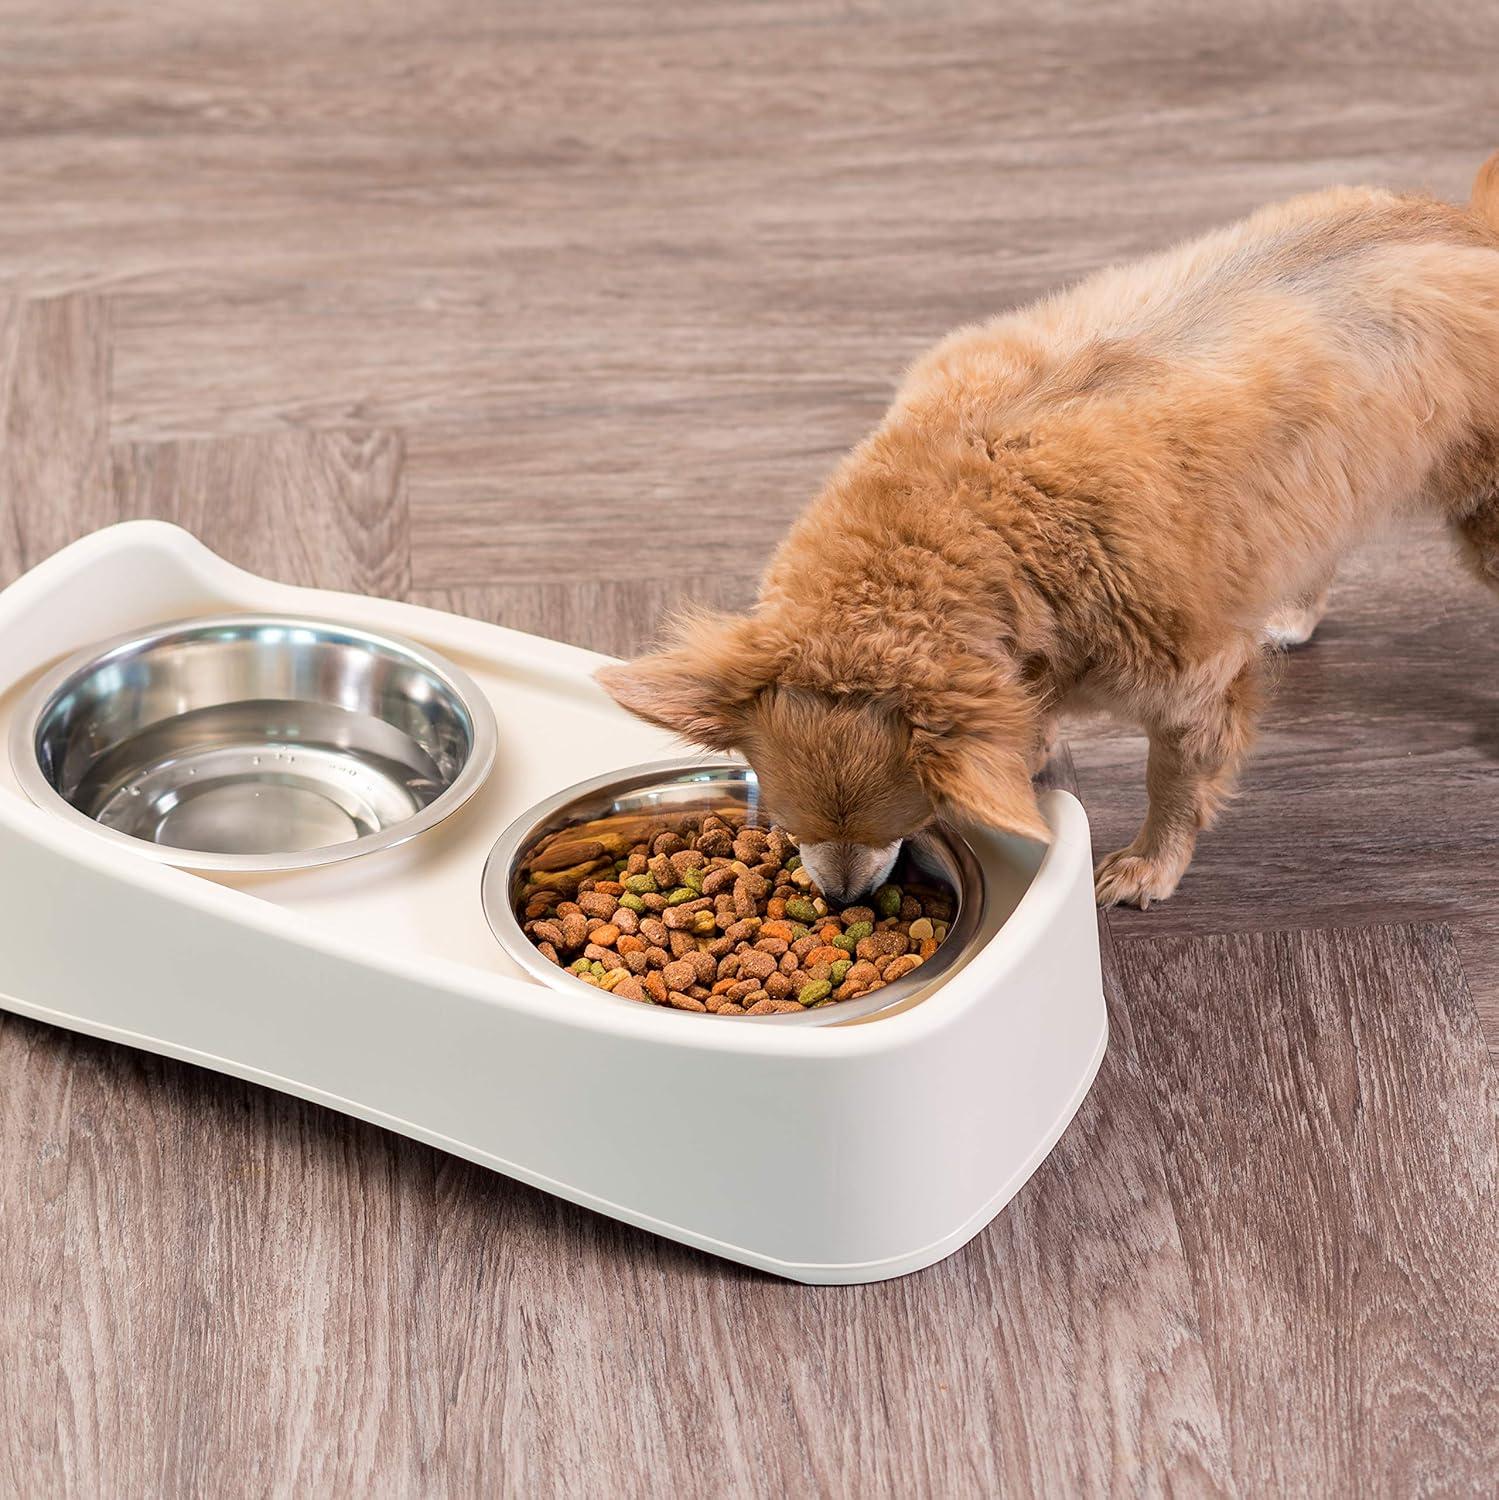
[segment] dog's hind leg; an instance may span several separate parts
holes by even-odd
[[[1492,588],[1499,590],[1499,470],[1495,470],[1492,480],[1472,498],[1454,520],[1453,525],[1462,545],[1464,555],[1472,571]]]
[[[1273,647],[1284,650],[1300,646],[1309,641],[1326,613],[1330,591],[1330,582],[1320,589],[1289,600],[1274,612],[1264,626],[1263,633],[1266,640]]]
[[[1198,834],[1209,825],[1222,803],[1231,793],[1235,776],[1251,742],[1260,698],[1261,665],[1256,651],[1221,690],[1205,691],[1200,685],[1185,691],[1148,725],[1149,751],[1147,770],[1148,814],[1133,843],[1101,859],[1095,871],[1095,893],[1099,905],[1134,905],[1145,908],[1172,895],[1191,860]]]

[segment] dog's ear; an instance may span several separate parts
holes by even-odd
[[[984,739],[959,733],[936,736],[928,740],[918,760],[919,775],[932,802],[993,828],[1048,844],[1052,834],[1040,811],[1025,758],[1014,750],[1002,749]]]
[[[756,622],[750,617],[699,613],[680,618],[672,628],[675,643],[667,649],[597,670],[596,679],[622,707],[642,718],[709,749],[727,751],[741,746],[750,705],[769,679],[768,661]]]
[[[1006,661],[963,652],[941,659],[939,672],[907,706],[912,722],[912,749],[918,774],[931,802],[996,829],[1049,843],[1051,832],[1040,812],[1023,748],[1034,743],[1035,713],[1031,699]]]

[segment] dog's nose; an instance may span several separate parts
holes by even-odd
[[[839,904],[849,904],[885,880],[894,864],[902,842],[898,839],[890,844],[876,847],[851,842],[837,841],[801,845],[800,851],[804,865],[827,900]]]

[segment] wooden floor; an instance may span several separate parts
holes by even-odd
[[[1499,1044],[1499,605],[1457,578],[1438,539],[1397,537],[1350,564],[1318,643],[1290,658],[1243,796],[1170,906],[1103,922],[1113,1042],[1095,1089],[1055,1154],[994,1225],[941,1267],[879,1287],[806,1290],[717,1263],[310,1105],[17,1019],[0,1019],[0,1495],[726,1494],[1487,1494],[1499,1469],[1499,1262],[1494,1056]],[[1338,180],[1384,181],[1458,195],[1499,138],[1499,11],[1491,4],[1042,0],[1028,7],[768,0],[682,5],[160,0],[152,6],[0,0],[0,582],[96,525],[139,514],[180,520],[236,561],[283,578],[430,602],[619,652],[644,643],[674,598],[743,602],[774,539],[843,449],[877,418],[903,365],[945,329],[1286,194]],[[1085,799],[1100,850],[1127,838],[1143,802],[1141,744],[1116,730],[1076,732],[1056,774]]]

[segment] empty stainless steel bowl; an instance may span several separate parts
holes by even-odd
[[[15,774],[32,800],[166,863],[212,871],[280,871],[326,864],[403,844],[453,812],[479,788],[493,761],[497,733],[489,704],[468,676],[426,649],[399,639],[311,619],[240,615],[175,623],[124,636],[70,658],[34,686],[13,722],[11,753]]]
[[[609,819],[644,826],[676,815],[731,810],[756,815],[759,791],[753,770],[741,763],[699,757],[655,763],[582,782],[537,805],[512,823],[492,848],[483,877],[483,904],[491,930],[512,959],[535,978],[579,1000],[640,1008],[640,1004],[586,984],[545,958],[525,935],[517,915],[527,855],[538,841],[552,832]],[[952,971],[970,952],[983,924],[988,900],[982,865],[970,845],[952,828],[938,824],[905,846],[892,877],[897,883],[914,866],[945,881],[956,893],[956,910],[946,938],[932,957],[911,975],[864,996],[803,1013],[736,1018],[734,1024],[823,1025],[862,1018],[893,1008]],[[731,1024],[714,1016],[655,1006],[657,1013]]]

